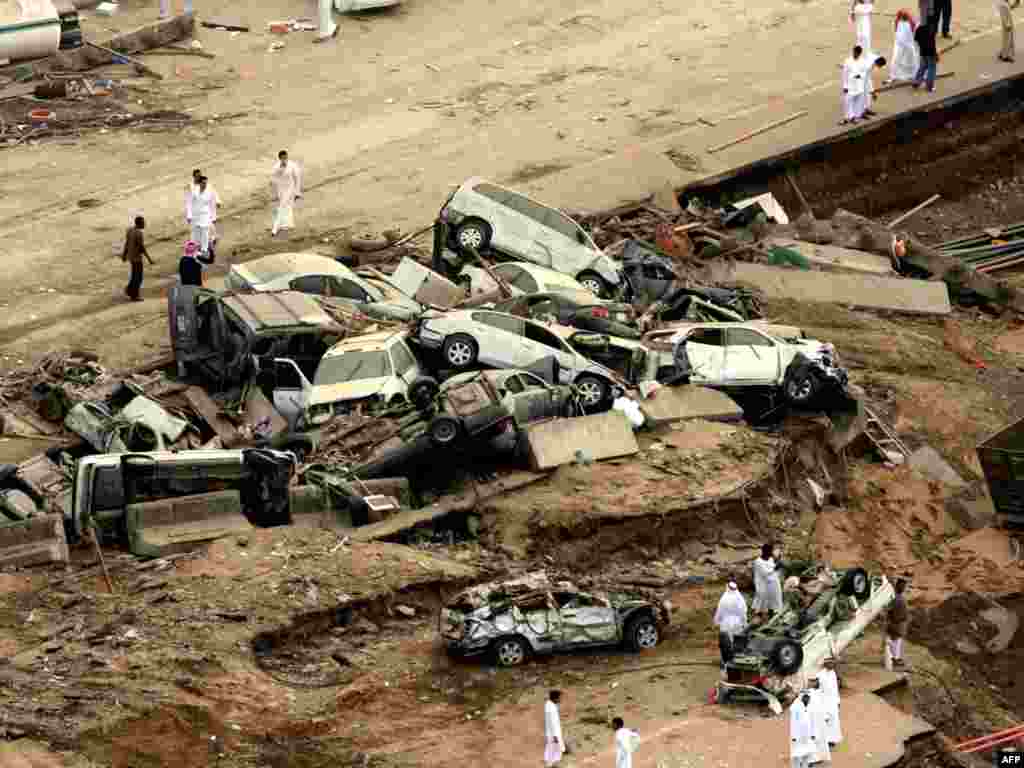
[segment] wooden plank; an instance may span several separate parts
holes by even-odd
[[[891,229],[904,221],[916,213],[940,199],[941,195],[939,194],[934,194],[926,200],[900,216],[893,220],[887,227]]]
[[[35,84],[29,83],[23,84],[14,84],[0,90],[0,101],[8,99],[30,96],[34,93]]]
[[[749,132],[728,142],[708,148],[706,151],[711,154],[716,153],[722,150],[748,140],[780,126],[787,124],[808,114],[808,110],[802,110],[798,112]]]
[[[92,42],[86,41],[86,45],[110,55],[113,61],[117,61],[118,57],[122,58],[135,66],[140,71],[148,76],[162,81],[163,76],[151,69],[140,61],[129,56],[123,53],[118,52]]]
[[[210,17],[202,21],[201,24],[204,28],[221,29],[231,31],[250,32],[250,26],[236,18],[219,17]]]

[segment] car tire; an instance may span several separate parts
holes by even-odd
[[[454,239],[459,251],[468,252],[475,250],[478,254],[489,246],[492,235],[492,229],[485,221],[475,218],[465,220],[459,224],[454,233]]]
[[[600,298],[608,298],[611,293],[610,289],[606,281],[599,275],[595,272],[590,271],[586,271],[579,274],[576,279],[582,285]]]
[[[845,573],[840,586],[840,594],[846,596],[853,596],[860,600],[866,599],[870,594],[870,579],[866,571],[862,568],[854,568]]]
[[[802,664],[804,655],[802,646],[794,640],[785,639],[778,642],[772,649],[770,659],[773,668],[779,675],[788,675],[793,674],[799,670]]]
[[[822,385],[820,379],[813,371],[805,369],[787,378],[784,385],[784,393],[787,400],[792,404],[798,406],[805,406],[814,400],[820,391]]]
[[[414,380],[408,389],[408,400],[417,408],[422,410],[428,407],[433,401],[439,392],[439,383],[432,377],[423,376]]]
[[[502,637],[492,644],[492,655],[497,666],[506,667],[518,666],[525,662],[529,654],[529,649],[525,640],[517,636]]]
[[[455,334],[445,339],[442,348],[442,353],[445,363],[458,370],[464,370],[469,368],[476,362],[478,354],[478,344],[473,338],[465,334]]]
[[[596,376],[588,375],[582,375],[573,383],[580,392],[580,397],[586,410],[592,413],[596,411],[606,404],[609,397],[610,387],[606,382]]]
[[[430,440],[439,447],[450,446],[457,440],[461,431],[461,425],[457,418],[446,415],[439,415],[430,422],[429,429]]]
[[[655,648],[660,640],[660,634],[656,622],[649,614],[642,614],[628,621],[625,633],[625,643],[628,649],[634,652],[639,652]]]

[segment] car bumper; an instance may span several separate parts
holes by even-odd
[[[463,639],[445,638],[444,642],[446,650],[451,656],[466,657],[477,656],[485,653],[491,645],[487,639],[473,642],[468,642]]]

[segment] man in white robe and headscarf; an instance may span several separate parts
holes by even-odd
[[[920,64],[920,56],[914,36],[916,25],[914,20],[909,11],[902,9],[896,14],[893,54],[889,71],[889,80],[895,82],[910,81],[914,79]]]
[[[873,4],[868,0],[854,0],[851,10],[850,16],[855,28],[856,36],[856,44],[861,47],[864,51],[869,52],[873,50],[872,42],[871,16],[873,13]]]
[[[815,751],[811,759],[811,763],[831,763],[831,750],[828,741],[828,703],[817,679],[812,679],[809,690],[810,698],[808,709],[812,719]]]
[[[561,690],[552,690],[549,694],[549,699],[545,703],[545,742],[544,763],[546,768],[559,764],[565,751],[565,747],[560,720],[560,714],[558,706],[561,698]]]
[[[755,587],[755,597],[753,603],[753,610],[757,613],[777,613],[783,609],[781,584],[774,555],[774,546],[769,543],[762,546],[761,556],[755,559],[753,565],[753,576]]]
[[[804,689],[790,708],[790,751],[792,768],[808,768],[813,757],[817,751],[815,732],[812,713],[809,709],[811,698],[809,691]]]
[[[838,676],[835,670],[835,659],[830,657],[825,660],[825,667],[817,676],[825,707],[827,728],[826,738],[829,746],[835,748],[842,740],[842,734],[840,718],[840,697]]]
[[[868,64],[869,57],[864,54],[862,47],[858,45],[853,48],[851,56],[844,62],[842,82],[843,87],[844,117],[840,124],[854,123],[863,118],[868,107],[868,87],[867,78],[871,64]]]
[[[719,645],[721,657],[721,664],[724,672],[726,664],[733,659],[733,641],[736,635],[742,632],[747,627],[747,602],[734,581],[729,581],[726,592],[721,596],[714,618],[714,623],[719,629]]]
[[[283,150],[278,153],[278,162],[273,165],[271,184],[276,204],[271,232],[275,236],[280,230],[293,228],[294,224],[294,213],[293,209],[295,201],[302,197],[302,187],[301,170],[296,162],[289,160],[287,151]]]

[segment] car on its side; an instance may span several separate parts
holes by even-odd
[[[638,340],[641,334],[635,323],[635,313],[631,305],[602,300],[587,292],[576,292],[562,291],[558,292],[526,294],[495,302],[493,307],[497,311],[545,322],[555,322],[578,329]]]
[[[453,246],[463,251],[472,250],[479,252],[492,249],[514,259],[530,262],[557,270],[573,277],[589,290],[600,296],[613,296],[623,285],[620,264],[602,251],[584,229],[565,213],[531,199],[525,195],[479,178],[471,178],[454,191],[441,210],[440,217],[448,226]]]
[[[558,383],[575,385],[587,412],[593,412],[610,406],[618,386],[616,374],[580,354],[565,341],[564,336],[576,330],[556,325],[548,326],[508,314],[485,309],[450,311],[446,313],[428,312],[421,316],[415,336],[419,344],[428,349],[439,350],[445,366],[459,370],[466,370],[478,365],[499,368],[528,368],[544,358],[554,357],[558,364]]]
[[[355,272],[336,260],[311,252],[273,254],[244,263],[232,265],[226,278],[226,287],[231,291],[252,292],[290,290],[324,297],[332,303],[351,308],[372,318],[405,322],[414,319],[424,308],[388,283],[384,276],[372,271]]]
[[[664,627],[670,623],[671,604],[638,594],[609,591],[584,591],[571,582],[550,580],[545,573],[537,573],[515,580],[481,585],[458,594],[443,607],[440,621],[442,638],[449,653],[460,656],[491,655],[498,665],[508,667],[520,665],[532,654],[573,651],[577,649],[623,646],[635,652],[652,649],[659,643]]]

